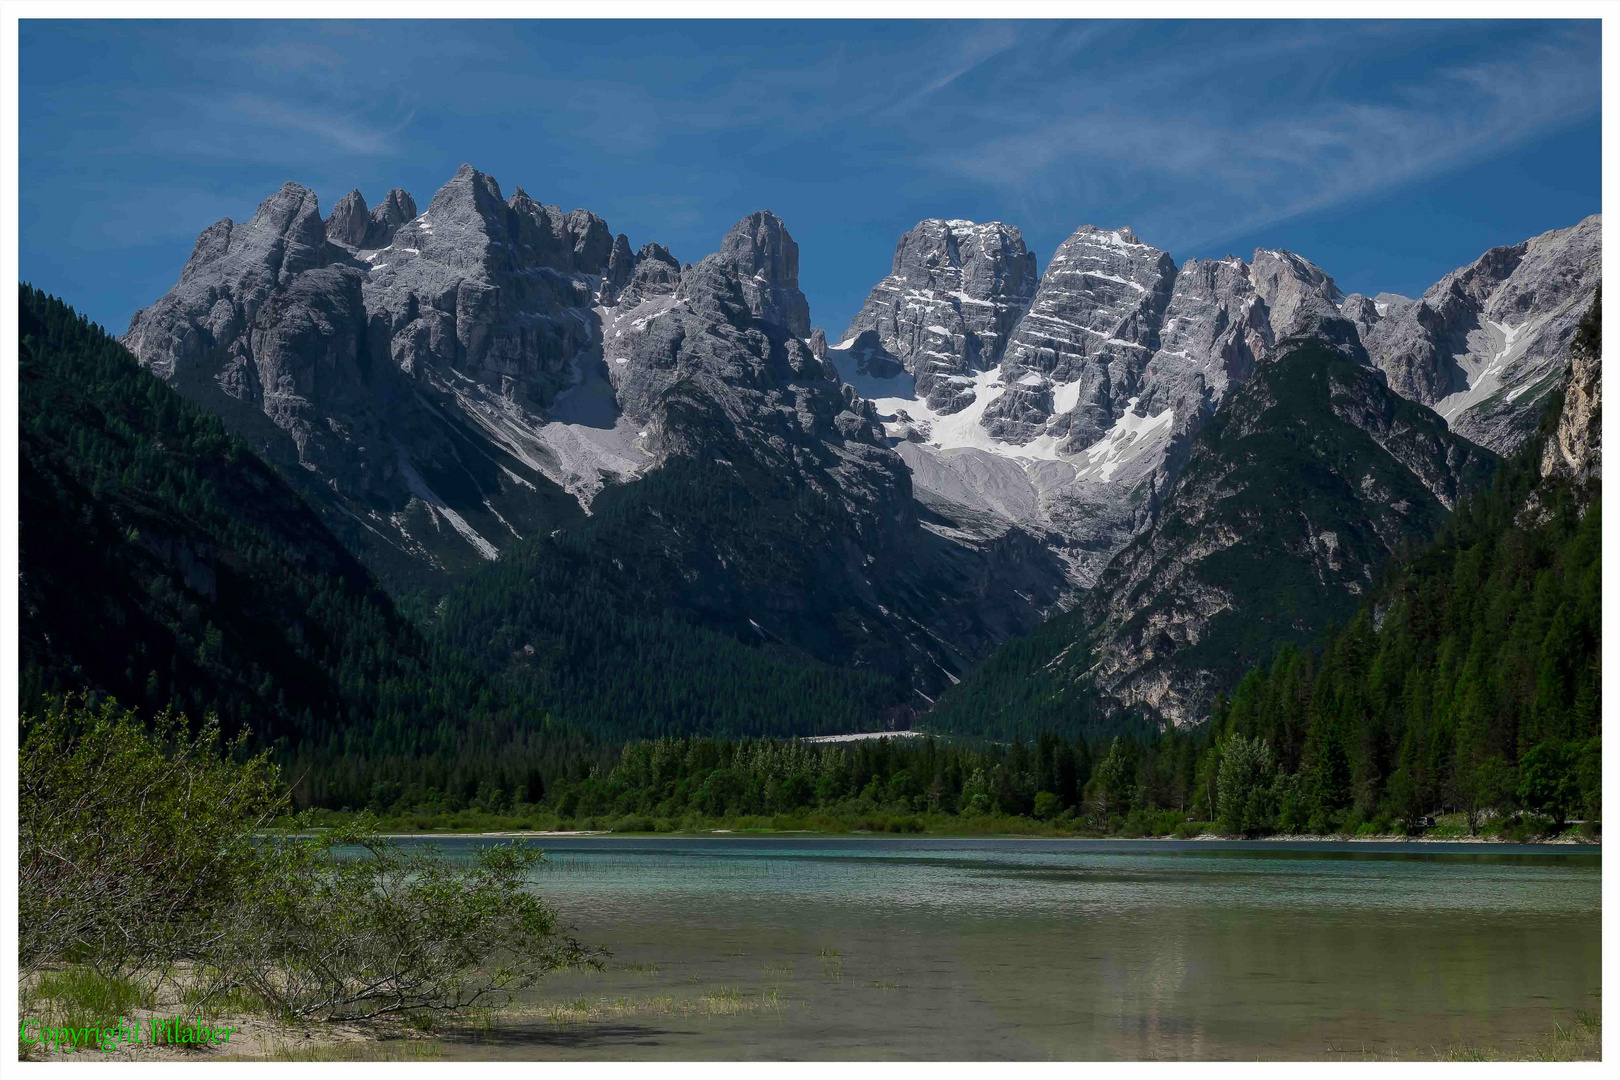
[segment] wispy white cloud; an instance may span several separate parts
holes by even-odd
[[[1200,76],[1144,87],[1071,82],[1066,109],[1033,117],[999,110],[980,117],[966,144],[925,147],[918,162],[993,188],[1034,211],[1050,213],[1064,206],[1083,217],[1092,208],[1134,203],[1144,216],[1132,224],[1162,246],[1198,247],[1310,212],[1331,208],[1499,153],[1565,123],[1596,114],[1599,102],[1595,63],[1566,44],[1548,43],[1528,48],[1518,57],[1430,71],[1426,76],[1359,95],[1320,92],[1308,98],[1272,97],[1263,111],[1200,87]],[[1164,108],[1166,99],[1182,101],[1179,109]]]
[[[1020,35],[1013,24],[989,23],[978,27],[957,41],[945,44],[941,50],[945,55],[914,54],[904,77],[922,79],[921,85],[880,110],[878,116],[891,119],[903,116],[921,105],[934,95],[957,82],[991,60],[1018,46]]]
[[[401,151],[397,138],[410,124],[415,115],[414,108],[400,119],[387,123],[380,123],[364,117],[293,105],[274,99],[245,95],[212,105],[210,111],[221,121],[255,125],[273,131],[309,135],[328,146],[347,153],[366,155],[394,154]]]

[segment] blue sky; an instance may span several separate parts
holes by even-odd
[[[1488,247],[1570,224],[1600,209],[1600,36],[1597,22],[430,22],[22,22],[20,34],[20,261],[22,277],[63,297],[116,332],[174,283],[198,231],[225,215],[241,221],[288,178],[314,188],[325,211],[353,186],[374,203],[396,185],[425,203],[463,160],[546,202],[595,210],[636,246],[654,239],[689,261],[712,251],[731,222],[760,207],[777,211],[797,240],[813,320],[836,336],[889,266],[898,236],[925,216],[1005,221],[1020,227],[1041,265],[1078,225],[1129,226],[1179,260],[1281,246],[1320,263],[1346,291],[1416,293]]]

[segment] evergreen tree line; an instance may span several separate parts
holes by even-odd
[[[805,813],[1030,817],[1051,821],[1075,821],[1088,814],[1088,802],[1106,818],[1129,810],[1138,783],[1148,783],[1143,799],[1171,805],[1191,797],[1198,739],[1170,732],[1145,746],[1122,738],[1098,751],[1085,740],[1046,735],[1032,742],[974,744],[931,738],[865,740],[841,743],[678,736],[630,742],[615,754],[588,752],[559,758],[552,773],[517,765],[489,774],[469,771],[445,785],[428,778],[378,784],[361,808],[385,815],[440,814],[471,810],[492,814],[545,814],[572,821],[611,825],[627,818],[677,823],[693,816],[709,819]]]

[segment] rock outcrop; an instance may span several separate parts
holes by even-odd
[[[1511,449],[1540,415],[1535,400],[1557,381],[1545,357],[1562,349],[1590,292],[1598,235],[1596,218],[1493,254],[1436,286],[1424,302],[1389,293],[1344,295],[1326,271],[1295,253],[1259,248],[1249,261],[1192,259],[1182,266],[1129,231],[1081,227],[1055,254],[1026,313],[1015,323],[999,366],[968,364],[945,323],[931,324],[930,293],[900,268],[917,263],[909,252],[942,248],[945,224],[962,233],[967,223],[925,223],[902,239],[893,273],[881,283],[831,354],[848,380],[877,405],[887,433],[912,465],[920,498],[949,520],[984,532],[1007,520],[1044,533],[1069,562],[1074,583],[1088,587],[1120,548],[1154,519],[1196,436],[1226,396],[1247,381],[1258,365],[1310,340],[1324,343],[1354,364],[1378,366],[1396,391],[1450,415],[1461,430],[1501,450]],[[1437,334],[1424,330],[1454,292],[1451,320],[1467,325],[1488,305],[1517,310],[1528,335],[1514,338],[1512,385],[1496,383],[1495,366],[1463,381],[1480,404],[1461,417],[1447,409],[1467,403],[1436,381]]]
[[[880,348],[915,379],[917,394],[937,413],[950,415],[973,401],[973,394],[963,391],[974,373],[999,365],[1013,327],[1029,307],[1037,285],[1036,264],[1018,229],[995,222],[982,224],[961,220],[927,219],[902,236],[896,248],[891,273],[876,285],[845,333],[845,342],[872,331],[875,340],[863,344],[864,351]]]
[[[1365,344],[1372,360],[1399,394],[1434,408],[1460,433],[1503,454],[1513,452],[1533,431],[1547,394],[1555,388],[1568,360],[1570,339],[1591,302],[1601,276],[1601,218],[1595,214],[1570,228],[1549,232],[1515,245],[1493,248],[1472,263],[1445,276],[1413,304],[1381,321],[1367,336]]]
[[[1594,487],[1601,479],[1601,293],[1600,289],[1577,329],[1570,348],[1570,364],[1562,387],[1563,403],[1557,423],[1543,448],[1542,475],[1570,480],[1581,492]]]
[[[984,411],[984,426],[994,438],[1021,445],[1043,434],[1059,439],[1073,452],[1094,444],[1108,432],[1138,394],[1143,371],[1157,347],[1158,330],[1173,287],[1177,267],[1167,254],[1141,242],[1130,229],[1105,230],[1086,225],[1065,241],[1049,263],[1028,313],[1016,325],[1002,367],[1005,389]]]
[[[427,584],[437,572],[469,570],[531,530],[553,526],[579,509],[555,487],[568,479],[562,459],[537,436],[547,409],[575,379],[576,360],[594,344],[593,306],[613,244],[599,217],[537,205],[520,192],[508,203],[492,178],[464,165],[419,216],[410,194],[396,189],[370,211],[359,192],[350,192],[323,222],[313,192],[289,182],[243,226],[225,220],[205,230],[173,291],[135,316],[123,340],[144,364],[227,421],[330,512],[332,525],[390,580]]]

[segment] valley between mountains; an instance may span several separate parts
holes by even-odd
[[[849,326],[833,334],[816,325],[799,285],[799,250],[785,223],[766,210],[741,219],[702,260],[682,263],[656,241],[636,245],[588,210],[561,211],[465,165],[424,206],[399,189],[372,205],[354,190],[323,216],[313,191],[288,182],[243,223],[225,219],[204,229],[171,291],[135,315],[120,341],[137,362],[271,470],[248,485],[230,478],[224,514],[249,513],[268,549],[296,519],[319,595],[352,595],[394,675],[327,679],[309,703],[281,706],[276,731],[327,702],[381,724],[360,686],[450,678],[436,706],[397,706],[391,722],[488,727],[489,741],[586,730],[618,738],[683,733],[788,735],[938,725],[981,735],[1000,728],[969,708],[982,661],[1004,645],[1057,684],[1042,725],[1081,733],[1199,723],[1244,670],[1353,616],[1391,557],[1423,543],[1527,441],[1566,385],[1571,342],[1600,285],[1600,218],[1482,253],[1417,297],[1344,295],[1326,270],[1289,251],[1179,263],[1126,228],[1079,227],[1042,266],[1011,224],[927,219],[899,238],[892,265]],[[233,652],[225,619],[209,616],[232,572],[222,537],[149,509],[141,558],[221,636],[217,656]],[[40,620],[41,671],[86,673],[135,702],[199,680],[186,644],[146,644],[149,655],[85,664]],[[150,613],[152,592],[141,573],[119,571],[128,611]],[[288,635],[287,664],[314,664],[309,625]],[[63,504],[92,499],[62,477],[37,489]],[[265,686],[299,682],[261,655]]]

